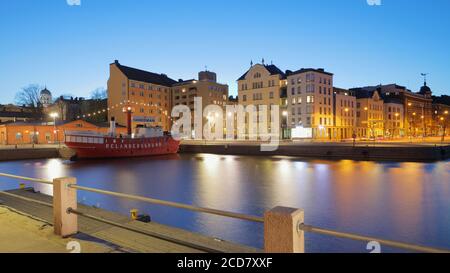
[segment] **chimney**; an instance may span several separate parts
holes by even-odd
[[[119,61],[117,60],[116,60],[113,62],[117,65],[119,65]]]

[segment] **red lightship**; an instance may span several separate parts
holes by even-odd
[[[65,142],[66,146],[75,151],[76,155],[71,159],[106,158],[139,157],[148,156],[174,154],[178,152],[180,142],[174,139],[169,135],[164,133],[160,127],[137,127],[132,135],[131,120],[131,109],[129,106],[126,111],[127,115],[127,136],[116,136],[115,129],[115,120],[112,118],[109,131],[107,135],[103,135],[93,132],[87,132],[65,131]]]

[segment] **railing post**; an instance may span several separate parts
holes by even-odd
[[[304,242],[304,231],[299,229],[299,226],[304,223],[304,210],[285,207],[277,207],[264,213],[264,249],[266,253],[305,253]]]
[[[76,184],[76,178],[72,177],[66,177],[64,178],[58,178],[53,180],[53,205],[54,227],[54,233],[63,237],[68,237],[68,236],[76,234],[78,231],[77,215],[68,212],[68,208],[77,209],[77,193],[75,189],[69,187],[70,184]]]

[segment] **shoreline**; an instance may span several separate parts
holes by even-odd
[[[260,143],[253,142],[201,142],[190,141],[181,143],[179,153],[202,153],[226,155],[269,156],[284,156],[313,159],[321,159],[336,160],[340,159],[378,161],[421,162],[433,162],[446,160],[450,158],[450,144],[441,145],[433,144],[389,143],[357,143],[355,147],[350,143],[328,143],[314,142],[296,143],[288,142],[280,143],[279,147],[275,151],[265,152],[260,150]],[[64,146],[54,145],[45,145],[41,146],[37,145],[33,147],[4,147],[0,148],[0,161],[12,161],[32,159],[64,158],[67,159],[73,155],[73,151]]]

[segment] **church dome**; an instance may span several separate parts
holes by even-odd
[[[430,87],[427,86],[426,81],[424,85],[425,86],[422,86],[419,92],[419,93],[424,94],[429,94],[433,92],[431,90]]]
[[[51,95],[51,92],[46,88],[42,90],[41,89],[40,95]]]
[[[431,88],[427,86],[427,82],[425,81],[423,86],[420,89],[419,94],[420,94],[426,97],[431,97],[432,93],[432,92]]]

